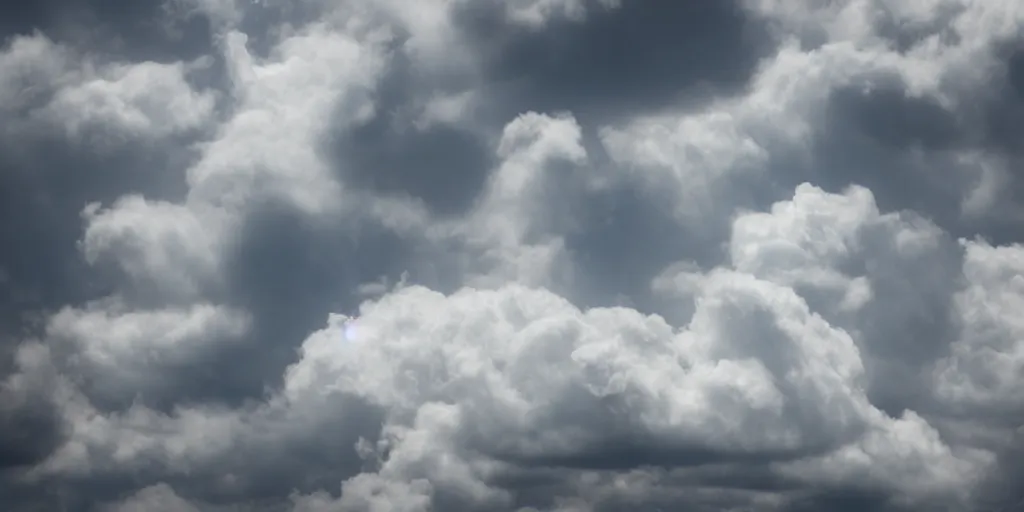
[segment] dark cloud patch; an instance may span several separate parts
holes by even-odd
[[[410,110],[416,100],[418,77],[410,61],[400,53],[395,53],[387,72],[376,92],[377,115],[371,120],[358,126],[339,130],[327,138],[328,152],[334,159],[344,180],[351,185],[381,194],[408,197],[423,201],[435,214],[448,215],[466,212],[482,189],[490,170],[496,162],[493,151],[482,136],[463,127],[444,124],[434,124],[421,128],[412,125],[409,118]]]
[[[251,328],[256,338],[240,345],[207,365],[210,391],[215,396],[232,403],[261,396],[266,386],[281,375],[281,370],[296,359],[295,348],[307,332],[326,317],[328,305],[323,302],[328,291],[324,287],[329,283],[338,283],[342,265],[330,265],[324,258],[328,255],[330,242],[311,243],[316,231],[294,213],[282,207],[261,209],[246,222],[229,257],[228,300],[250,312],[255,320]],[[246,360],[245,366],[229,365],[231,360]],[[228,368],[235,366],[234,371],[223,372],[221,366],[226,363]],[[312,304],[316,304],[315,311],[303,311]]]
[[[728,257],[728,243],[731,235],[732,217],[713,201],[699,208],[704,212],[693,222],[680,223],[675,213],[678,206],[673,191],[663,188],[657,189],[635,182],[618,181],[596,191],[583,191],[571,208],[576,222],[568,226],[565,240],[577,273],[571,299],[582,306],[628,305],[644,312],[661,314],[675,322],[687,322],[689,313],[679,310],[676,303],[667,308],[663,298],[652,294],[651,281],[674,263],[693,264],[695,269],[711,269]],[[772,203],[792,194],[792,186],[765,186],[752,180],[736,180],[729,193],[740,203],[755,205],[759,209],[767,209]],[[584,142],[590,163],[584,172],[601,175],[606,167],[613,167],[604,148],[591,133],[584,132]],[[552,202],[564,202],[564,198],[552,198]]]
[[[6,470],[29,467],[41,461],[56,448],[62,437],[62,427],[59,423],[50,404],[38,400],[30,399],[22,403],[12,404],[0,403],[0,410],[3,414],[0,418],[0,467],[0,478]]]
[[[783,508],[784,512],[813,512],[826,510],[840,512],[864,512],[868,511],[891,512],[897,512],[890,505],[892,496],[882,492],[851,489],[833,489],[808,493],[804,496],[797,497]]]
[[[300,27],[306,24],[317,20],[320,13],[316,3],[266,0],[250,1],[240,8],[241,14],[237,30],[247,35],[247,48],[254,55],[262,57],[269,57],[271,51],[285,33],[286,27]]]
[[[734,2],[679,2],[671,0],[624,1],[619,9],[591,9],[585,24],[567,20],[554,20],[539,30],[509,24],[500,10],[505,4],[488,2],[467,2],[455,15],[470,42],[480,49],[488,84],[505,101],[493,106],[506,117],[527,109],[540,111],[569,110],[582,119],[601,118],[677,105],[685,98],[727,94],[740,90],[751,76],[759,59],[769,54],[773,46],[764,28],[747,19]]]
[[[1024,158],[1024,145],[1020,144],[1024,137],[1024,39],[1007,44],[996,53],[1002,59],[993,79],[992,90],[988,95],[981,96],[984,102],[980,111],[985,117],[983,129],[979,131],[985,135],[987,144],[994,149],[1011,154],[1018,158]]]
[[[862,185],[872,190],[881,211],[917,210],[944,227],[955,227],[959,224],[961,198],[969,183],[969,177],[958,174],[951,168],[952,150],[964,147],[965,141],[959,135],[957,121],[953,114],[942,110],[930,100],[907,96],[901,83],[891,82],[869,91],[854,87],[838,89],[834,92],[823,115],[823,122],[816,130],[810,173],[795,177],[795,181],[810,179],[827,190],[836,192],[851,184]]]
[[[209,20],[202,16],[168,17],[172,3],[161,0],[41,0],[8,5],[0,10],[0,36],[5,40],[15,35],[27,35],[38,30],[60,41],[66,42],[80,49],[87,49],[106,54],[116,55],[136,61],[151,60],[162,62],[193,59],[208,53],[212,44]]]
[[[348,158],[346,177],[351,178],[351,183],[387,195],[398,195],[422,200],[434,213],[446,215],[464,212],[473,202],[482,188],[495,159],[477,135],[459,128],[437,125],[421,130],[409,127],[399,128],[390,125],[386,117],[379,117],[369,123],[354,129],[336,149]]]
[[[379,410],[359,399],[350,396],[328,395],[319,401],[310,401],[308,406],[336,413],[309,415],[307,410],[295,410],[286,418],[283,410],[253,411],[248,422],[236,434],[234,448],[211,464],[193,466],[184,471],[174,471],[157,462],[122,468],[115,467],[110,471],[95,471],[79,476],[47,477],[28,483],[15,483],[13,471],[9,480],[0,480],[0,492],[21,507],[13,510],[66,510],[72,512],[94,512],[99,503],[120,501],[146,487],[162,483],[170,485],[180,497],[196,503],[233,510],[287,510],[291,493],[310,493],[323,490],[338,490],[341,482],[368,468],[355,449],[360,437],[375,443],[383,418]],[[308,421],[315,417],[319,423],[302,425],[306,429],[326,434],[319,436],[281,436],[297,425],[282,422]],[[0,467],[0,478],[6,468]]]
[[[863,260],[864,274],[869,276],[872,292],[876,299],[869,302],[858,312],[858,326],[865,343],[861,348],[869,375],[868,396],[874,405],[897,418],[904,410],[925,407],[930,391],[930,385],[922,369],[941,358],[949,355],[950,346],[956,339],[959,327],[950,317],[954,296],[962,282],[953,276],[958,276],[962,265],[961,254],[952,239],[943,236],[935,249],[911,259],[898,258],[899,248],[893,247],[892,234],[883,234],[876,230],[863,236],[867,257]],[[905,214],[905,218],[913,219],[913,215]]]
[[[1024,488],[1020,485],[1024,478],[1024,423],[1018,423],[1018,428],[1014,440],[1007,449],[1000,451],[997,464],[976,493],[978,505],[975,509],[979,512],[1012,512],[1024,510]]]
[[[188,62],[207,56],[214,57],[207,65],[195,67],[185,78],[199,89],[210,87],[224,89],[228,84],[226,69],[212,31],[214,20],[196,11],[185,2],[173,0],[41,0],[0,7],[0,42],[5,43],[17,36],[26,36],[39,32],[58,43],[63,44],[99,63],[152,61],[161,63]],[[266,9],[245,11],[251,13],[243,20],[246,24],[259,26]],[[267,38],[252,36],[251,41],[255,48]]]
[[[999,245],[1022,240],[1018,217],[995,214],[980,221],[965,215],[962,207],[965,196],[982,182],[980,167],[973,173],[958,159],[970,152],[984,153],[997,165],[1005,165],[1010,178],[999,186],[1000,209],[1024,207],[1024,176],[1021,171],[1024,160],[1020,142],[1024,136],[1024,51],[1014,48],[1005,51],[1005,68],[995,74],[990,87],[977,93],[977,99],[965,99],[963,107],[955,111],[945,109],[935,98],[911,96],[901,81],[879,76],[871,88],[847,87],[834,90],[815,134],[813,168],[794,180],[808,179],[833,192],[849,184],[859,184],[872,189],[881,210],[916,210],[957,236],[982,236]]]
[[[937,100],[926,97],[909,97],[904,89],[898,86],[884,86],[866,90],[842,89],[835,94],[830,114],[847,122],[875,142],[885,147],[903,150],[911,149],[930,150],[949,149],[964,140],[964,135],[955,116],[940,105]]]
[[[170,171],[188,156],[181,153],[164,153],[143,147],[124,147],[102,154],[68,144],[58,138],[45,138],[39,140],[6,142],[4,154],[0,158],[0,244],[0,266],[5,276],[0,292],[0,310],[5,321],[17,323],[30,319],[24,315],[100,296],[111,291],[112,284],[94,273],[87,272],[76,243],[84,229],[81,213],[86,204],[97,201],[109,204],[125,193],[140,193],[152,198],[174,199],[184,194],[184,178]]]
[[[629,186],[623,186],[592,196],[582,206],[584,213],[579,217],[587,220],[565,238],[580,277],[577,281],[580,305],[603,306],[626,302],[631,306],[648,311],[655,309],[650,292],[651,280],[671,263],[687,260],[710,266],[720,260],[724,252],[723,243],[727,240],[717,231],[718,235],[701,238],[701,233],[690,230],[683,234],[678,223],[674,222],[668,204],[649,200],[641,191]]]
[[[985,134],[986,139],[983,148],[995,151],[1002,156],[1010,178],[1009,182],[1003,184],[1002,192],[1011,209],[1015,210],[1019,214],[1009,219],[997,219],[995,232],[988,235],[992,243],[1024,242],[1024,230],[1021,226],[1019,212],[1024,211],[1024,41],[1017,40],[1001,53],[1005,56],[1003,63],[1005,67],[995,80],[994,93],[983,109],[985,116],[984,128],[979,131]]]
[[[586,470],[615,470],[619,471],[643,468],[660,468],[667,469],[708,466],[718,464],[736,464],[747,468],[754,469],[765,463],[799,457],[804,453],[775,453],[763,452],[755,454],[725,453],[700,447],[686,448],[673,448],[653,440],[645,442],[617,439],[604,444],[596,445],[581,453],[563,456],[554,454],[546,455],[523,462],[531,465]],[[732,483],[738,488],[743,487],[737,482]]]
[[[1007,64],[1007,76],[1010,89],[1017,98],[1024,101],[1024,47],[1015,49],[1011,55]]]
[[[393,282],[398,282],[402,260],[410,252],[405,243],[386,231],[366,225],[354,232],[345,232],[336,225],[315,225],[286,207],[267,205],[251,214],[228,260],[229,284],[225,300],[250,312],[254,320],[252,327],[254,338],[226,352],[206,366],[208,382],[202,387],[215,396],[233,403],[261,396],[267,387],[276,388],[283,377],[285,367],[297,359],[297,347],[312,332],[322,327],[330,312],[353,312],[363,299],[358,292],[359,286],[386,276]],[[247,361],[245,365],[232,364],[241,360]]]
[[[53,510],[66,510],[70,512],[78,512],[82,507],[69,506],[69,502],[63,489],[55,487],[44,489],[39,486],[27,486],[13,484],[13,477],[9,480],[0,482],[0,492],[4,498],[5,505],[18,512],[45,512]]]
[[[179,156],[155,153],[142,148],[123,148],[102,155],[67,144],[59,139],[44,138],[30,141],[4,141],[0,155],[0,269],[4,276],[0,289],[0,377],[6,378],[14,369],[14,355],[21,341],[43,335],[46,315],[68,304],[78,304],[110,293],[114,288],[114,276],[90,271],[76,244],[83,231],[82,208],[91,201],[111,202],[128,190],[154,197],[178,198],[185,185],[176,174],[166,172]],[[48,402],[30,396],[25,403],[4,404],[0,426],[0,468],[38,463],[56,447],[62,431]]]

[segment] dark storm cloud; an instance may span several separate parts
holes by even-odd
[[[843,512],[877,511],[882,512],[898,510],[889,506],[890,497],[882,493],[867,491],[867,492],[852,490],[837,490],[831,491],[812,492],[795,500],[782,509],[786,512],[808,512],[824,510]]]
[[[1024,146],[1020,143],[1024,133],[1024,76],[1024,39],[1008,45],[1008,49],[1003,52],[1005,56],[1004,67],[994,88],[996,93],[990,103],[984,110],[988,123],[986,132],[991,143],[1001,150],[1010,152],[1019,158],[1024,155]]]
[[[182,59],[191,60],[207,53],[211,44],[209,25],[206,17],[196,16],[170,20],[167,9],[174,4],[159,0],[41,0],[12,5],[4,9],[0,24],[0,38],[6,40],[16,35],[29,35],[36,31],[41,31],[55,38],[78,46],[116,54],[135,61],[144,60],[168,61]]]
[[[864,91],[853,87],[835,91],[824,114],[825,121],[815,136],[815,169],[809,170],[820,183],[832,190],[839,190],[850,184],[860,184],[874,191],[880,208],[887,210],[916,209],[944,224],[955,223],[959,217],[959,198],[967,184],[964,177],[955,175],[949,167],[949,156],[940,153],[953,150],[966,145],[954,114],[945,110],[929,99],[909,97],[902,82],[891,82],[874,90]],[[914,161],[917,154],[923,155],[925,163]],[[962,180],[954,184],[949,180]]]
[[[567,236],[567,245],[572,252],[580,273],[598,278],[581,280],[580,302],[598,305],[612,305],[623,301],[642,310],[656,310],[650,302],[650,281],[670,264],[682,260],[688,260],[709,266],[722,259],[724,239],[720,236],[702,237],[705,233],[690,231],[681,236],[679,225],[671,220],[671,215],[662,202],[651,201],[633,187],[626,186],[596,195],[584,204],[586,222],[579,230]]]
[[[342,177],[356,187],[385,194],[411,197],[422,201],[434,212],[440,215],[464,213],[477,198],[491,169],[496,161],[485,137],[462,127],[436,123],[420,129],[410,125],[409,115],[419,92],[417,71],[410,59],[395,49],[395,54],[376,93],[377,112],[373,119],[363,124],[335,132],[326,142],[328,151],[336,161]]]
[[[50,404],[40,401],[18,404],[13,407],[4,407],[3,416],[0,420],[0,437],[4,442],[0,450],[0,477],[11,476],[6,474],[20,468],[28,467],[39,462],[57,448],[61,437],[61,427]],[[0,489],[6,487],[0,483]]]
[[[1015,210],[1013,218],[992,219],[993,226],[986,235],[995,243],[1024,242],[1024,230],[1019,228],[1021,210],[1024,206],[1024,40],[1019,39],[1007,44],[1007,49],[1000,52],[1002,69],[998,69],[993,81],[993,94],[982,106],[984,128],[978,131],[984,135],[983,148],[990,148],[1002,157],[1011,178],[1010,182],[1004,184],[1003,191],[1008,205]]]
[[[678,2],[670,0],[624,1],[618,10],[591,10],[585,23],[557,19],[539,30],[509,24],[498,10],[498,2],[470,2],[455,16],[471,41],[482,49],[484,68],[490,86],[496,88],[504,101],[496,107],[504,117],[529,109],[540,111],[571,110],[580,120],[603,119],[629,112],[634,114],[738,91],[746,84],[760,58],[769,55],[773,46],[764,27],[747,18],[733,1],[711,2]]]
[[[895,86],[859,91],[849,89],[838,91],[833,98],[833,111],[829,115],[837,119],[843,119],[874,142],[882,146],[898,150],[918,149],[929,151],[953,148],[957,143],[963,143],[962,129],[952,113],[946,110],[933,98],[909,98],[904,87]]]

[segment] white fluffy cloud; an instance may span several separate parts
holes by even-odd
[[[59,488],[63,506],[183,511],[243,508],[319,512],[463,510],[596,511],[628,509],[763,510],[840,509],[837,494],[870,508],[970,510],[1014,445],[1022,404],[1024,247],[965,237],[963,230],[1014,209],[1015,157],[970,137],[947,147],[900,147],[877,157],[929,186],[949,180],[976,185],[954,197],[953,218],[888,193],[898,178],[870,181],[821,149],[848,143],[834,126],[838,93],[898,89],[907,102],[928,100],[966,132],[982,130],[970,95],[993,96],[1002,54],[1024,21],[1016,2],[739,2],[747,22],[765,23],[777,47],[753,69],[745,87],[707,100],[605,119],[528,103],[486,110],[514,80],[495,72],[479,27],[511,39],[602,22],[637,6],[609,0],[303,3],[288,9],[268,2],[176,2],[173,23],[207,16],[215,43],[204,58],[141,62],[70,46],[41,32],[11,39],[0,54],[2,148],[45,138],[107,158],[125,146],[190,155],[174,164],[184,193],[157,197],[127,188],[79,205],[78,254],[108,289],[37,314],[39,327],[20,337],[0,391],[0,435],[20,435],[40,417],[53,427],[36,452],[4,466],[3,489],[30,489],[20,508],[54,504],[31,489]],[[380,170],[333,145],[341,136],[379,125],[414,139],[442,130],[463,131],[489,155],[470,206],[456,214],[439,215],[413,194],[394,194],[348,181]],[[657,273],[624,276],[651,293],[620,300],[594,292],[607,277],[586,266],[597,250],[658,254]],[[669,234],[614,233],[612,219],[590,217],[620,194],[655,212],[630,230],[663,222]],[[596,233],[643,241],[629,248],[579,242]],[[446,171],[412,159],[401,165],[440,177]],[[197,85],[200,73],[222,73],[209,87]],[[254,382],[263,392],[238,391],[237,381]]]
[[[28,129],[23,123],[40,122],[62,131],[73,141],[99,148],[112,146],[139,139],[144,141],[162,138],[205,127],[214,114],[215,95],[209,90],[195,90],[188,80],[188,74],[197,65],[202,66],[203,62],[162,64],[154,62],[127,63],[105,62],[55,42],[39,33],[28,36],[16,37],[7,44],[0,58],[0,65],[4,78],[0,86],[0,101],[9,120],[19,122],[10,128]]]
[[[960,334],[951,347],[951,354],[941,362],[937,376],[937,393],[971,414],[998,414],[1020,409],[1021,381],[1019,377],[1024,366],[1024,323],[1017,313],[1024,304],[1024,254],[1020,245],[994,247],[981,241],[965,241],[964,276],[967,282],[955,299],[955,309],[960,321]]]
[[[849,333],[828,324],[790,287],[761,279],[741,270],[800,261],[792,257],[782,258],[770,246],[788,238],[776,234],[757,255],[738,255],[740,271],[722,269],[690,279],[696,309],[688,326],[678,331],[661,319],[628,309],[581,310],[547,292],[512,286],[487,292],[467,289],[448,297],[420,288],[405,288],[363,307],[357,319],[335,318],[330,328],[305,341],[302,360],[290,369],[288,392],[296,398],[319,389],[341,389],[362,396],[387,410],[397,437],[386,445],[387,458],[378,477],[472,488],[471,483],[431,480],[444,472],[433,450],[444,449],[464,457],[486,455],[498,461],[572,461],[601,446],[641,445],[679,454],[677,464],[686,465],[687,452],[707,450],[724,463],[738,457],[768,457],[781,473],[824,485],[851,479],[880,488],[894,486],[908,499],[969,490],[966,474],[975,474],[991,459],[982,453],[952,451],[926,421],[912,411],[893,419],[870,405],[863,389],[864,370],[860,353]],[[793,201],[777,205],[765,220],[756,214],[736,220],[736,237],[750,237],[753,224],[792,223],[791,210],[831,200],[829,212],[810,212],[825,230],[846,224],[851,235],[880,218],[868,192],[854,189],[845,199],[802,185]],[[843,246],[841,237],[831,244],[827,231],[822,238],[803,238],[823,261]],[[469,460],[466,471],[482,480],[503,466]],[[891,232],[896,243],[908,245],[928,235],[904,229]],[[481,440],[500,440],[496,445],[474,445]],[[481,499],[501,499],[504,495],[480,494]],[[471,446],[450,446],[458,438]],[[814,229],[797,230],[801,239]]]

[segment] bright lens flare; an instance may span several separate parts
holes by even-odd
[[[349,342],[353,342],[357,341],[358,337],[359,330],[357,327],[355,322],[350,320],[345,323],[342,330],[342,334],[345,341]]]

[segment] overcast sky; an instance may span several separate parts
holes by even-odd
[[[317,512],[1024,511],[1024,36],[1024,3],[1014,0],[43,0],[0,7],[0,502],[9,511],[133,512],[284,511]]]

